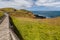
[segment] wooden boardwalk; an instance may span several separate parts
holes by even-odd
[[[6,12],[5,15],[6,16],[2,23],[0,25],[0,40],[19,40],[19,39],[15,33],[9,28],[9,16]]]

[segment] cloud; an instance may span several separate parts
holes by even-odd
[[[55,7],[60,7],[60,0],[38,0],[34,3],[38,6],[44,6]]]
[[[0,8],[10,7],[18,9],[25,9],[30,8],[34,9],[32,7],[36,6],[37,7],[45,6],[46,7],[60,7],[60,0],[0,0]]]
[[[0,0],[0,8],[8,7],[19,8],[27,8],[32,7],[33,3],[33,1],[31,0]]]

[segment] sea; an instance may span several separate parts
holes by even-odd
[[[33,14],[46,17],[47,18],[52,18],[60,16],[60,11],[33,11],[32,10]]]

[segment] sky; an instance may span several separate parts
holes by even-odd
[[[18,9],[25,9],[33,11],[60,11],[60,0],[0,0],[0,8],[8,8],[6,7],[10,8],[10,7]]]

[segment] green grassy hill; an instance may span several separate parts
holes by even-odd
[[[13,12],[17,10],[13,8],[12,8],[1,8],[0,11],[7,12]]]
[[[30,11],[23,9],[17,10],[13,8],[4,8],[0,9],[0,11],[7,12],[11,15],[19,17],[25,17],[34,18],[35,17],[33,13]]]
[[[18,30],[22,36],[24,40],[60,40],[60,17],[58,18],[45,19],[34,19],[30,18],[18,17],[13,16],[10,18],[12,18],[15,25]]]
[[[22,9],[20,10],[18,10],[12,13],[9,14],[17,17],[25,17],[34,18],[34,14],[32,12]]]

